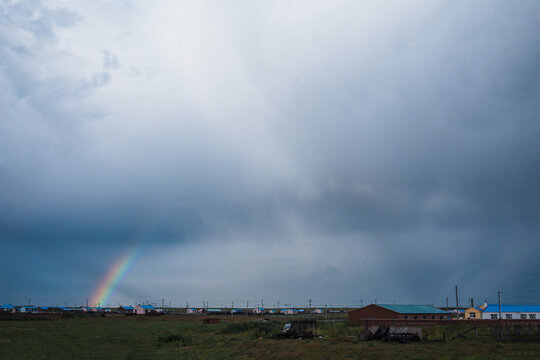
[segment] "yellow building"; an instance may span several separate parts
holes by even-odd
[[[482,311],[484,310],[479,307],[470,307],[465,310],[465,318],[466,320],[471,319],[482,319]]]

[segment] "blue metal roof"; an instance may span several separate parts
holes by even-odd
[[[510,313],[540,313],[540,305],[501,305],[501,312]],[[484,310],[484,312],[497,313],[499,312],[499,304],[489,304]]]
[[[155,309],[155,307],[151,305],[138,305],[140,306],[144,309]]]
[[[376,305],[398,313],[403,314],[450,314],[447,312],[429,305],[406,305],[384,304],[378,304]]]

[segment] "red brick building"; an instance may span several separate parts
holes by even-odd
[[[348,319],[350,323],[359,323],[367,319],[385,319],[408,320],[448,320],[451,318],[451,314],[447,312],[429,305],[406,305],[372,304],[359,309],[353,310],[348,313]]]

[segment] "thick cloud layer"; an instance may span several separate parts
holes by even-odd
[[[0,243],[5,250],[0,257],[0,301],[84,302],[117,258],[136,243],[145,242],[145,252],[116,289],[111,302],[138,302],[165,298],[174,303],[266,299],[265,303],[306,303],[310,297],[317,303],[404,302],[441,304],[459,283],[463,298],[494,299],[497,290],[504,290],[509,302],[540,301],[535,282],[539,227],[540,129],[540,59],[538,2],[333,2],[211,3],[143,2],[65,2],[9,1],[0,5],[0,110]]]

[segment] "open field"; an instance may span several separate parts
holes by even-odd
[[[65,318],[58,317],[40,320],[0,320],[0,359],[288,359],[293,358],[314,359],[540,359],[540,342],[492,343],[488,328],[480,330],[480,336],[459,340],[451,340],[454,335],[467,330],[467,326],[428,327],[424,329],[428,342],[401,344],[375,341],[367,342],[358,342],[356,337],[364,328],[360,326],[349,325],[342,321],[320,321],[313,332],[325,338],[308,340],[281,340],[270,337],[279,332],[285,319],[280,319],[267,323],[256,322],[254,317],[223,317],[220,324],[202,324],[203,317],[175,316],[148,317],[143,316],[117,316],[111,315],[106,317],[92,316]],[[440,342],[444,331],[446,342]]]

